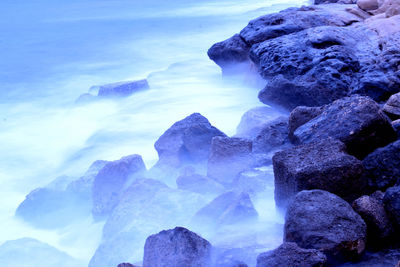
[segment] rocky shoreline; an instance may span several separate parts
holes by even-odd
[[[143,250],[142,237],[147,235],[142,266],[224,266],[228,267],[265,266],[400,266],[400,2],[393,0],[360,0],[356,2],[350,1],[315,1],[316,5],[288,9],[252,20],[240,33],[211,47],[208,56],[221,67],[223,75],[240,75],[243,71],[259,73],[267,85],[259,93],[259,100],[268,105],[278,106],[290,112],[290,117],[276,111],[273,115],[268,106],[250,110],[244,114],[235,136],[230,137],[215,127],[201,114],[195,113],[172,125],[154,144],[160,160],[148,171],[140,155],[130,155],[115,161],[96,161],[80,179],[61,177],[49,185],[32,191],[17,209],[16,215],[36,227],[57,229],[91,214],[96,221],[105,221],[102,241],[88,266],[95,267],[131,267],[136,265],[122,262]],[[273,185],[276,207],[286,214],[282,246],[267,252],[256,241],[230,248],[213,245],[195,232],[225,235],[260,227],[254,201],[269,193]],[[99,88],[99,97],[123,97],[139,90],[147,90],[150,86],[145,80],[122,84],[112,84]],[[167,229],[155,234],[159,221]],[[268,226],[261,225],[259,236],[269,231]],[[80,101],[92,100],[92,96],[85,95]],[[274,179],[270,177],[272,163]]]

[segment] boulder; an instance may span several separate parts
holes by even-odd
[[[364,168],[361,161],[352,156],[347,154],[344,144],[337,140],[329,138],[317,142],[299,146],[276,153],[273,158],[273,163],[275,178],[275,196],[276,204],[281,207],[285,207],[290,199],[298,192],[303,190],[320,189],[325,190],[338,195],[349,201],[353,200],[361,194],[365,189],[366,183],[362,176]]]
[[[391,96],[384,106],[382,110],[392,119],[395,120],[400,119],[400,93],[398,93]]]
[[[373,251],[366,251],[359,261],[355,262],[349,262],[342,265],[340,266],[343,267],[399,267],[395,264],[398,264],[400,257],[400,250],[398,249],[385,249],[377,252]]]
[[[130,81],[122,82],[107,84],[99,86],[98,95],[98,97],[127,97],[137,92],[149,89],[149,85],[146,79],[142,79],[144,80]]]
[[[230,185],[237,175],[241,172],[251,168],[253,163],[252,152],[252,142],[246,139],[233,137],[214,137],[212,140],[209,158],[208,162],[207,175],[211,178],[224,185]]]
[[[276,249],[271,251],[260,254],[257,258],[257,267],[279,267],[283,266],[300,267],[306,266],[313,267],[321,267],[326,266],[327,259],[325,255],[318,250],[314,249],[305,249],[301,248],[295,243],[289,242],[285,242],[280,246]]]
[[[295,242],[300,247],[308,249],[316,249],[322,251],[327,256],[329,264],[334,264],[358,257],[364,251],[366,242],[366,225],[362,218],[357,214],[347,202],[335,195],[323,190],[312,190],[299,192],[290,204],[286,213],[284,231],[284,242]]]
[[[302,144],[314,142],[328,137],[332,137],[341,141],[347,146],[347,151],[358,158],[363,158],[377,148],[382,147],[396,140],[397,136],[388,118],[380,109],[378,104],[368,97],[362,96],[355,95],[340,99],[326,106],[321,114],[296,129],[294,133],[294,138],[297,144]]]
[[[379,5],[378,0],[357,0],[357,6],[361,9],[365,11],[369,11],[378,9],[379,7]]]
[[[356,0],[314,0],[314,4],[316,5],[323,4],[335,3],[346,4],[354,4],[358,1]]]
[[[163,231],[147,238],[144,249],[143,267],[180,267],[184,266],[203,267],[210,266],[211,248],[211,244],[206,240],[194,233],[182,227],[176,227],[175,229]]]
[[[208,227],[212,228],[215,226],[229,225],[251,221],[257,219],[258,214],[254,207],[249,195],[246,193],[239,193],[231,191],[223,194],[219,196],[213,200],[208,204],[199,210],[194,217],[192,221],[199,226],[207,228]]]
[[[185,163],[192,162],[205,162],[208,158],[210,150],[212,138],[216,136],[227,136],[209,123],[210,122],[199,113],[193,113],[193,114],[180,121],[179,121],[174,124],[156,141],[155,146],[159,156],[159,160],[158,164],[165,164],[174,167],[180,166]]]
[[[363,160],[363,164],[365,169],[365,175],[368,180],[370,187],[374,190],[384,190],[389,187],[395,185],[399,179],[400,175],[400,140],[390,144],[385,147],[376,150],[370,154]]]
[[[247,111],[242,117],[237,129],[235,137],[246,138],[253,140],[270,121],[275,119],[282,115],[282,113],[277,111],[276,109],[269,106],[264,106],[253,108]]]
[[[133,177],[131,176],[137,175],[146,170],[144,163],[140,155],[133,155],[124,157],[119,160],[107,163],[99,172],[94,179],[92,191],[93,206],[92,211],[93,216],[98,219],[103,218],[108,215],[118,203],[124,190]]]
[[[384,203],[386,211],[388,212],[392,220],[395,224],[398,229],[400,226],[400,186],[396,186],[388,189],[385,194],[384,199]]]
[[[381,242],[386,242],[393,235],[394,231],[388,215],[385,210],[384,206],[383,201],[370,196],[365,195],[355,200],[352,205],[353,209],[361,216],[367,225],[368,239],[369,243],[373,245],[384,244]]]
[[[293,135],[296,129],[302,125],[313,119],[318,116],[323,112],[324,108],[323,106],[321,107],[314,107],[298,106],[290,113],[289,122],[288,129],[289,127],[289,134],[288,134],[290,139],[293,140]]]
[[[183,169],[181,175],[177,178],[176,182],[178,189],[194,192],[205,195],[211,195],[220,194],[224,191],[224,187],[218,183],[214,180],[202,175],[196,173],[193,167],[187,167]]]
[[[275,150],[284,148],[290,146],[290,143],[288,135],[289,131],[288,130],[288,117],[279,117],[265,125],[253,141],[253,147],[252,149],[254,153],[268,153]]]

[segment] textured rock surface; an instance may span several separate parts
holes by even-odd
[[[289,242],[296,242],[301,248],[317,249],[326,254],[330,263],[337,263],[360,255],[365,250],[366,236],[366,227],[365,223],[360,216],[351,207],[347,202],[333,194],[326,191],[318,190],[311,190],[309,191],[303,191],[297,194],[289,206],[286,214],[284,232],[284,241]]]
[[[257,258],[257,267],[280,267],[284,266],[299,267],[307,266],[312,267],[321,267],[326,266],[327,259],[325,255],[318,250],[314,249],[303,249],[299,247],[296,243],[286,242],[280,246],[276,249],[271,251],[260,254]]]
[[[288,201],[298,192],[303,190],[318,189],[325,190],[338,195],[348,200],[353,200],[365,190],[366,183],[362,176],[363,172],[363,167],[361,161],[347,154],[343,143],[334,139],[326,139],[318,142],[295,147],[295,148],[278,152],[274,155],[273,160],[275,179],[275,199],[278,206],[286,206]]]
[[[292,141],[294,132],[297,128],[318,116],[323,112],[324,108],[325,107],[314,107],[298,106],[290,113],[288,129],[289,129],[289,137]]]
[[[318,141],[324,138],[331,137],[335,138],[346,144],[349,153],[359,158],[362,158],[379,147],[382,147],[396,140],[397,136],[388,118],[380,109],[378,104],[368,97],[354,95],[340,99],[326,106],[321,114],[296,129],[294,133],[294,137],[298,143],[308,143]]]
[[[185,267],[183,266],[203,267],[210,266],[211,244],[206,240],[194,233],[182,227],[177,227],[174,229],[160,232],[147,238],[144,250],[143,267]]]
[[[159,164],[167,164],[176,167],[188,162],[200,162],[205,161],[208,159],[212,138],[216,136],[224,136],[226,135],[211,125],[207,119],[198,113],[195,113],[182,120],[175,123],[156,141],[155,146],[159,156]]]
[[[288,117],[278,117],[278,118],[266,124],[259,133],[253,141],[253,153],[267,153],[277,149],[281,149],[290,146],[288,126]]]
[[[400,93],[398,93],[393,95],[392,95],[386,103],[383,108],[383,110],[391,119],[395,120],[400,119]]]
[[[400,186],[395,186],[397,187],[392,187],[387,190],[384,197],[384,203],[386,211],[388,212],[391,217],[393,222],[394,222],[399,229],[400,225]]]

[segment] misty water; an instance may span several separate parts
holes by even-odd
[[[176,0],[172,1],[144,0],[3,0],[0,5],[2,12],[0,19],[0,160],[0,244],[6,241],[26,237],[34,238],[49,244],[69,254],[87,264],[100,242],[103,223],[94,223],[91,217],[64,228],[55,230],[42,230],[34,228],[13,216],[19,204],[31,190],[46,185],[59,176],[64,175],[78,178],[96,159],[115,160],[130,154],[141,154],[148,168],[156,162],[157,154],[153,146],[158,137],[176,121],[180,120],[194,112],[199,112],[210,120],[212,124],[229,135],[233,135],[243,113],[253,107],[263,105],[258,101],[257,94],[260,87],[250,75],[238,79],[221,77],[221,71],[207,56],[206,51],[213,43],[228,38],[245,26],[249,20],[264,14],[278,11],[290,6],[298,6],[307,2],[300,0],[256,0],[244,1],[234,0],[204,1]],[[151,89],[135,94],[128,98],[76,105],[75,100],[94,85],[147,78]],[[273,201],[255,203],[261,217],[269,217],[272,222],[281,220],[274,212]]]

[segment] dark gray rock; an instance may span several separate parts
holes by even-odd
[[[323,112],[324,108],[323,106],[321,107],[314,107],[298,106],[290,113],[289,122],[288,129],[289,127],[289,134],[288,134],[290,139],[293,140],[293,136],[294,132],[297,128],[318,116]]]
[[[253,140],[270,121],[273,120],[282,115],[282,113],[277,111],[276,109],[268,106],[261,107],[257,107],[249,110],[243,115],[239,124],[237,130],[235,137],[246,138]]]
[[[215,226],[229,225],[251,221],[257,218],[258,214],[254,207],[249,195],[246,193],[237,193],[232,191],[223,194],[219,196],[197,212],[192,221],[198,225],[204,227],[209,227],[213,228]]]
[[[276,249],[271,251],[260,254],[257,258],[257,267],[280,267],[284,266],[299,267],[307,266],[312,267],[322,267],[326,266],[327,259],[325,255],[318,250],[314,249],[305,249],[301,248],[295,243],[289,242],[285,242],[280,246]]]
[[[358,262],[349,262],[339,266],[342,267],[397,267],[398,262],[400,258],[400,250],[398,249],[385,249],[387,250],[382,250],[377,252],[371,251],[367,251],[361,258]]]
[[[335,138],[346,144],[348,152],[358,158],[363,158],[377,148],[382,147],[396,140],[397,136],[388,118],[380,109],[378,104],[368,97],[354,95],[340,99],[326,106],[321,114],[296,129],[294,133],[294,138],[297,144],[301,144],[313,142],[329,137]]]
[[[325,190],[338,195],[349,201],[353,200],[365,191],[366,183],[362,176],[364,168],[361,161],[347,154],[344,144],[337,140],[333,139],[325,139],[318,142],[299,146],[276,153],[273,158],[273,162],[275,178],[275,199],[278,206],[285,207],[290,199],[298,192],[303,190],[318,189]]]
[[[400,139],[400,119],[398,120],[396,120],[392,122],[392,126],[396,132],[397,134],[398,139]]]
[[[98,97],[127,97],[137,92],[149,89],[149,85],[146,79],[142,79],[144,80],[131,81],[108,84],[99,86]]]
[[[361,216],[367,225],[368,240],[371,245],[376,246],[385,242],[393,235],[394,231],[393,227],[385,210],[384,206],[383,201],[375,198],[371,196],[362,196],[354,201],[352,205],[353,209]]]
[[[400,186],[396,186],[388,189],[385,194],[384,199],[384,203],[386,211],[387,211],[395,224],[397,228],[400,228]]]
[[[268,153],[274,150],[281,149],[285,148],[290,146],[288,125],[288,117],[278,117],[278,118],[268,123],[264,126],[260,132],[253,141],[253,153]]]
[[[193,167],[185,167],[182,172],[180,176],[177,178],[176,182],[178,189],[185,190],[198,193],[205,195],[211,195],[220,194],[224,191],[224,187],[218,183],[214,180],[202,175],[196,173]]]
[[[398,93],[393,95],[392,95],[386,103],[383,108],[383,110],[391,119],[395,120],[400,119],[400,93]]]
[[[400,140],[390,144],[385,147],[376,150],[370,154],[363,160],[363,164],[365,169],[365,175],[369,182],[370,187],[374,190],[384,190],[387,188],[396,184],[400,177]]]
[[[131,176],[137,175],[146,170],[144,163],[140,155],[133,155],[124,157],[119,160],[107,163],[99,172],[94,179],[92,191],[93,206],[92,211],[94,218],[99,219],[103,218],[109,215],[113,208],[117,205],[124,190],[133,177]]]
[[[224,185],[230,185],[237,175],[241,172],[251,168],[253,164],[252,151],[252,142],[246,139],[233,137],[216,137],[212,139],[210,154],[208,162],[207,175],[211,178]]]
[[[160,232],[147,238],[144,249],[143,267],[187,267],[191,266],[196,267],[203,267],[210,266],[211,254],[211,244],[206,240],[194,233],[182,227],[177,227],[174,229]]]
[[[195,113],[182,120],[175,123],[156,141],[155,146],[159,156],[159,160],[158,164],[164,164],[176,167],[189,162],[205,162],[208,158],[210,150],[212,138],[216,136],[227,136],[222,132],[212,126],[207,119],[198,113]]]
[[[317,249],[324,253],[328,258],[328,263],[333,264],[355,258],[362,254],[365,248],[366,240],[366,225],[362,218],[355,212],[347,202],[333,194],[322,190],[313,190],[299,192],[290,204],[286,213],[284,231],[284,242],[296,242],[300,247],[310,249]]]

